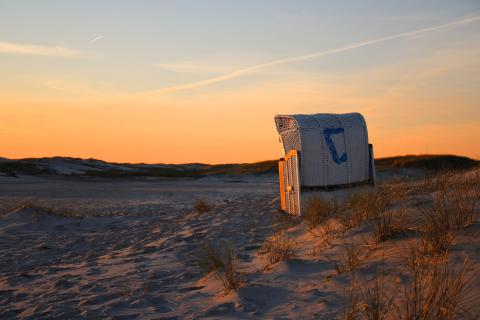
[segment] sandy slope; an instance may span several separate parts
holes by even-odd
[[[358,269],[362,282],[370,279],[382,269],[386,275],[385,289],[394,299],[394,304],[400,304],[399,289],[403,280],[399,267],[399,254],[415,237],[404,235],[377,245],[369,244],[369,224],[344,231],[338,219],[332,218],[328,223],[332,226],[327,241],[320,234],[321,228],[311,231],[298,219],[291,220],[285,229],[295,244],[295,258],[267,267],[265,258],[257,250],[274,231],[282,228],[286,220],[277,210],[278,202],[275,177],[247,179],[241,183],[223,182],[219,180],[135,180],[106,180],[84,181],[67,179],[7,178],[0,181],[1,200],[5,209],[12,203],[18,203],[27,198],[34,198],[43,205],[62,209],[78,217],[65,217],[30,208],[22,208],[0,217],[0,318],[101,318],[181,319],[185,318],[246,319],[266,318],[275,319],[333,319],[342,317],[346,301],[345,293],[351,284],[352,272],[337,274],[334,263],[342,260],[345,241],[357,244],[362,261]],[[227,240],[234,244],[238,254],[238,265],[246,284],[238,290],[226,294],[219,279],[213,274],[203,275],[195,262],[199,247],[206,239],[216,243]],[[468,274],[473,275],[471,301],[480,301],[480,279],[476,275],[480,267],[479,221],[458,237],[450,252],[451,262],[462,262],[467,254],[470,259]],[[199,213],[192,209],[192,202],[201,197],[215,205],[211,212]],[[418,193],[400,205],[406,208],[418,206],[428,195]],[[108,215],[100,217],[83,217],[82,213]],[[473,304],[472,315],[480,314],[480,307]]]
[[[0,218],[0,318],[21,317],[76,317],[117,316],[151,318],[178,316],[182,317],[196,315],[205,307],[203,299],[198,300],[199,306],[181,298],[198,289],[197,280],[202,277],[194,261],[196,249],[205,238],[219,239],[228,238],[246,249],[262,242],[271,229],[276,210],[276,202],[272,196],[272,180],[248,183],[226,183],[214,181],[163,182],[107,182],[87,183],[69,180],[37,182],[27,179],[25,183],[17,182],[18,186],[2,185],[3,190],[8,189],[12,200],[19,202],[21,190],[31,197],[40,199],[43,205],[58,206],[78,214],[83,209],[94,209],[98,212],[112,214],[133,212],[127,216],[91,217],[63,217],[28,208],[21,208]],[[201,215],[191,211],[193,199],[209,194],[208,201],[215,204],[214,211]],[[58,192],[67,187],[66,196]],[[136,214],[146,208],[144,216]],[[3,203],[8,202],[9,198],[2,196]]]

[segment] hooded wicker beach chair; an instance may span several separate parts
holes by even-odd
[[[309,191],[325,191],[362,184],[368,184],[375,185],[375,171],[373,157],[373,147],[369,143],[366,122],[362,115],[358,113],[346,113],[348,114],[275,115],[275,123],[284,151],[284,157],[279,160],[280,193],[281,208],[291,214],[301,215],[302,194]]]

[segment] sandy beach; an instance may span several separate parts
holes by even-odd
[[[349,302],[348,293],[355,281],[369,283],[383,269],[385,291],[392,300],[389,316],[393,314],[394,306],[401,306],[401,285],[408,278],[402,278],[401,263],[402,252],[420,238],[409,230],[386,241],[375,243],[370,240],[372,225],[367,223],[347,228],[340,214],[329,217],[313,228],[301,218],[287,216],[278,210],[277,181],[274,175],[256,177],[191,179],[109,179],[54,177],[0,177],[0,191],[3,215],[0,219],[0,315],[1,319],[65,318],[160,319],[208,318],[251,319],[257,318],[280,319],[344,319]],[[457,235],[449,251],[449,263],[458,267],[468,255],[467,273],[471,279],[467,303],[470,317],[480,314],[478,307],[471,303],[479,297],[480,280],[474,274],[480,267],[478,233],[480,226],[478,219]],[[237,290],[226,290],[217,272],[205,272],[197,265],[204,243],[228,244],[235,248],[235,262],[242,283]],[[421,191],[422,178],[398,183],[395,179],[385,184],[406,193],[395,200],[395,209],[413,212],[432,197],[431,192]],[[264,250],[265,243],[280,233],[284,234],[292,248],[292,256],[272,264]],[[350,244],[358,253],[354,266],[342,268]],[[200,198],[212,209],[201,213],[193,205]],[[461,174],[477,180],[478,170]]]

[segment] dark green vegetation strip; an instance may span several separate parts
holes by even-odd
[[[100,177],[117,177],[121,178],[136,177],[199,178],[207,176],[223,175],[236,176],[247,174],[255,175],[270,174],[277,174],[278,171],[277,160],[272,160],[253,163],[208,165],[196,163],[192,164],[172,165],[155,165],[112,163],[112,165],[119,165],[127,168],[131,170],[123,170],[119,168],[104,168],[98,167],[99,163],[104,165],[109,163],[92,159],[84,160],[76,158],[60,158],[69,163],[91,166],[92,170],[86,170],[83,176]],[[383,171],[401,168],[418,169],[434,171],[451,170],[462,170],[472,168],[479,165],[479,161],[465,157],[452,155],[409,155],[403,156],[375,159],[377,171]],[[56,174],[51,169],[38,166],[34,163],[40,159],[22,159],[20,160],[0,161],[0,174],[14,176],[18,174],[38,175],[45,174]],[[43,164],[49,159],[47,158],[41,159]]]

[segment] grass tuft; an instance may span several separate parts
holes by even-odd
[[[308,199],[302,211],[302,215],[307,225],[312,230],[325,221],[326,218],[333,214],[335,214],[340,210],[338,204],[336,200],[331,201],[324,199],[317,195],[314,195]]]
[[[288,237],[288,233],[284,230],[281,230],[274,233],[271,237],[267,239],[265,243],[259,251],[260,254],[265,256],[267,261],[266,267],[272,265],[281,261],[288,260],[294,256],[294,242]]]
[[[455,272],[455,266],[449,266],[448,255],[445,254],[441,257],[434,260],[433,264],[424,262],[418,263],[411,260],[405,264],[410,267],[407,269],[409,280],[404,284],[402,301],[397,311],[399,319],[422,319],[426,320],[440,319],[453,320],[468,314],[468,308],[466,299],[469,288],[469,281],[466,276],[467,259]]]
[[[394,210],[386,210],[384,211],[380,211],[375,213],[371,220],[372,230],[371,232],[373,240],[377,243],[383,242],[388,240],[404,232],[408,229],[408,223],[405,212],[402,210],[392,211]]]
[[[244,283],[241,275],[238,269],[236,261],[236,252],[234,247],[229,243],[221,243],[216,246],[209,242],[205,242],[200,248],[197,257],[197,263],[201,270],[207,274],[215,271],[216,276],[221,280],[226,292],[240,288]]]
[[[342,247],[342,252],[341,256],[339,260],[330,260],[334,265],[335,269],[338,274],[341,274],[352,271],[362,264],[362,260],[359,254],[360,249],[355,243],[351,243],[343,242]]]
[[[194,205],[193,206],[195,211],[199,213],[204,213],[209,212],[213,209],[212,208],[207,202],[202,199],[197,199],[194,203]]]
[[[393,203],[393,194],[388,188],[380,187],[375,190],[360,192],[352,194],[347,200],[348,213],[342,217],[344,225],[348,228],[356,227],[360,225],[365,221],[373,217],[379,216],[384,211]]]

